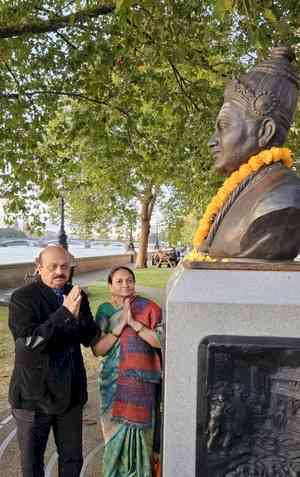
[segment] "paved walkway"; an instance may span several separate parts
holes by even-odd
[[[102,477],[101,466],[103,447],[103,443],[99,426],[96,420],[98,406],[97,401],[97,382],[96,376],[88,381],[89,400],[87,405],[84,409],[84,418],[86,415],[89,419],[83,419],[83,447],[84,463],[80,477]],[[18,448],[16,437],[16,428],[15,423],[9,408],[0,411],[0,474],[6,477],[21,477],[19,449]],[[45,477],[57,477],[57,456],[53,436],[51,432],[45,455]]]
[[[75,275],[73,278],[73,284],[77,284],[81,286],[88,286],[88,285],[96,283],[98,281],[106,281],[109,273],[110,269],[106,269],[104,270],[94,271],[90,272],[82,273],[79,275]]]

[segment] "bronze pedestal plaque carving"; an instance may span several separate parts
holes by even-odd
[[[196,477],[300,477],[300,339],[282,338],[218,336],[209,336],[201,343],[199,348],[197,422],[197,452]]]

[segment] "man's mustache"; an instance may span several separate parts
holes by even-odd
[[[56,275],[55,274],[54,279],[61,278],[67,278],[66,275]]]

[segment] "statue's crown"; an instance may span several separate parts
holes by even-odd
[[[286,47],[278,47],[273,49],[269,59],[255,66],[252,70],[245,74],[238,80],[231,81],[226,87],[224,96],[224,100],[237,103],[244,108],[253,116],[257,118],[261,118],[267,116],[273,117],[280,121],[285,128],[289,129],[296,108],[299,88],[297,75],[291,63],[294,58],[294,54],[290,48]]]

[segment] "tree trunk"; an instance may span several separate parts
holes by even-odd
[[[148,254],[148,245],[150,230],[150,222],[156,197],[155,193],[151,192],[147,194],[146,198],[144,197],[142,202],[141,217],[141,232],[139,244],[139,248],[136,261],[136,268],[147,268]]]

